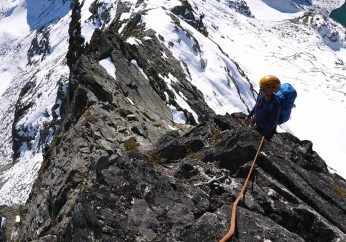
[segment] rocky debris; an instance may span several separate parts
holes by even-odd
[[[228,3],[230,8],[235,9],[235,11],[239,12],[239,13],[248,17],[254,17],[250,9],[247,5],[246,1],[241,0],[237,0],[233,1],[229,0]]]
[[[27,95],[31,96],[35,90],[36,85],[35,81],[28,81],[23,87],[20,92],[19,97],[15,106],[14,119],[12,125],[12,140],[13,160],[16,160],[20,155],[20,150],[23,145],[28,146],[30,145],[31,141],[35,139],[36,134],[38,130],[32,126],[27,126],[24,124],[18,124],[20,121],[31,108],[34,104],[34,101],[27,98]]]
[[[68,90],[68,83],[64,80],[62,79],[57,83],[58,87],[57,95],[55,103],[51,109],[51,113],[50,111],[52,117],[50,121],[48,121],[44,122],[40,130],[39,140],[38,144],[40,148],[44,149],[47,145],[51,143],[52,139],[59,129],[62,121],[61,117],[63,117],[64,113],[64,109],[66,98],[66,97]]]
[[[240,191],[261,137],[256,131],[246,127],[242,122],[245,115],[240,114],[217,116],[197,126],[184,134],[174,131],[166,133],[148,150],[135,149],[124,151],[120,142],[105,142],[119,135],[116,131],[117,123],[110,125],[108,118],[115,117],[111,114],[106,118],[87,124],[84,116],[66,133],[62,136],[58,144],[48,150],[45,161],[28,202],[22,213],[23,220],[20,235],[20,240],[50,239],[56,241],[102,240],[113,241],[217,241],[227,232],[230,219],[230,206]],[[345,197],[346,185],[345,180],[328,172],[325,164],[312,148],[311,142],[299,140],[293,136],[286,133],[275,135],[272,142],[266,142],[260,156],[253,176],[244,198],[238,207],[237,232],[232,241],[341,241],[346,239],[346,201]],[[108,138],[103,137],[100,127],[107,127]],[[142,147],[143,142],[135,135],[135,141]]]
[[[192,6],[189,1],[181,1],[182,5],[176,6],[175,7],[171,9],[172,13],[179,16],[181,19],[185,21],[196,29],[201,33],[206,36],[208,36],[208,32],[204,24],[203,23],[204,14],[202,13],[198,13],[198,11],[197,6]]]
[[[309,10],[304,13],[304,15],[295,19],[291,20],[292,22],[302,24],[309,26],[319,33],[319,34],[326,45],[335,50],[339,50],[343,46],[345,45],[345,39],[344,28],[338,25],[332,20],[328,16],[329,13],[322,14],[313,10]]]
[[[13,162],[22,154],[20,153],[29,149],[35,152],[43,148],[50,143],[56,131],[60,125],[64,102],[67,90],[66,87],[66,80],[61,79],[58,83],[59,86],[55,103],[51,110],[46,109],[44,114],[45,120],[43,124],[37,123],[32,124],[25,121],[27,115],[35,105],[35,97],[42,95],[35,89],[36,85],[35,81],[28,81],[21,90],[15,107],[14,118],[12,125],[12,138]],[[31,79],[35,79],[35,75],[34,77]],[[36,138],[38,142],[35,142]]]
[[[32,65],[43,60],[51,52],[50,48],[51,49],[49,41],[49,34],[50,36],[49,28],[42,28],[36,33],[36,37],[32,40],[30,48],[29,48],[27,53],[28,63],[30,65]]]
[[[110,22],[111,20],[111,18],[110,11],[113,10],[113,4],[108,4],[104,2],[103,2],[96,1],[92,3],[89,10],[92,14],[90,18],[96,27],[97,26],[101,27],[105,24]]]

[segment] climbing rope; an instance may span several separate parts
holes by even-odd
[[[248,182],[251,176],[258,156],[264,141],[264,137],[263,135],[260,144],[258,148],[250,169],[248,175],[238,196],[234,203],[233,202],[231,217],[231,223],[229,231],[228,231],[220,241],[221,242],[225,242],[229,240],[233,235],[235,230],[236,222],[236,211],[238,203],[242,197],[244,192],[245,192],[247,185]]]

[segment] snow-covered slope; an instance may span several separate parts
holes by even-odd
[[[54,112],[58,112],[59,103],[53,111],[59,86],[63,86],[67,81],[69,70],[66,64],[66,55],[68,48],[68,29],[70,18],[68,14],[70,1],[60,0],[50,1],[18,0],[9,2],[4,0],[0,4],[0,53],[1,57],[0,64],[0,77],[1,81],[0,88],[0,138],[2,142],[0,146],[0,204],[22,203],[26,201],[36,175],[42,161],[42,147],[51,140],[55,127],[53,123]],[[14,140],[18,141],[16,149],[17,154],[13,153]],[[13,161],[13,157],[18,158]]]
[[[107,28],[113,19],[124,24],[119,30],[120,35],[131,14],[141,11],[146,13],[141,20],[147,30],[152,29],[165,46],[169,48],[175,58],[181,61],[181,65],[192,84],[202,92],[207,103],[218,114],[237,112],[248,112],[255,102],[257,84],[260,77],[267,74],[275,74],[284,82],[292,82],[298,91],[297,106],[293,112],[291,121],[282,127],[302,139],[313,140],[315,150],[340,174],[346,177],[346,170],[343,165],[345,156],[346,110],[346,71],[345,29],[327,17],[331,10],[343,4],[341,0],[324,1],[298,0],[249,0],[245,1],[235,0],[206,1],[202,0],[181,1],[177,0],[130,0],[126,1],[116,0],[80,0],[81,8],[81,32],[87,44],[96,28]],[[9,2],[0,2],[0,76],[1,80],[0,89],[0,137],[3,141],[0,147],[0,204],[24,203],[42,160],[42,147],[49,143],[57,125],[60,101],[56,99],[58,90],[66,91],[66,83],[69,72],[65,58],[68,48],[68,26],[71,20],[69,9],[71,1],[61,0],[42,1],[34,0],[18,0]],[[174,90],[172,83],[180,81],[172,75],[167,77],[162,77],[172,91],[179,106],[189,110],[197,121],[199,117],[188,104],[183,94]],[[181,123],[187,120],[183,113],[178,111],[175,106],[171,106],[174,122]],[[99,63],[115,78],[112,64],[106,59]],[[127,42],[140,47],[143,43],[132,36],[128,36]],[[180,14],[176,6],[188,5],[191,11]],[[118,7],[123,13],[119,16],[114,16]],[[140,69],[136,62],[130,62],[135,66]],[[16,163],[11,159],[17,156]],[[15,141],[20,137],[21,143]]]

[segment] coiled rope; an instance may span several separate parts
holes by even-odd
[[[251,176],[258,156],[262,147],[264,141],[264,137],[263,135],[260,144],[258,148],[255,156],[252,162],[252,164],[247,177],[239,194],[238,195],[237,199],[234,202],[232,208],[231,219],[231,223],[229,231],[228,231],[220,241],[221,242],[225,242],[229,240],[233,235],[235,230],[236,222],[236,212],[237,206],[240,200],[243,196],[243,194],[245,191],[249,180]]]

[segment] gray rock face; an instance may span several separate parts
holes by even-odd
[[[229,226],[231,205],[241,188],[261,137],[256,131],[243,126],[242,115],[217,116],[197,126],[183,135],[176,132],[169,132],[160,139],[146,151],[137,150],[125,151],[119,139],[110,143],[98,128],[107,127],[107,121],[103,120],[87,124],[83,114],[79,121],[64,134],[58,144],[48,150],[45,163],[23,214],[23,220],[19,240],[90,241],[217,241],[225,234]],[[345,241],[346,223],[345,180],[328,172],[325,164],[313,150],[309,141],[301,141],[291,135],[283,133],[275,136],[272,142],[266,142],[258,160],[254,175],[243,199],[238,208],[237,232],[232,241]],[[105,128],[109,138],[116,133],[116,125]],[[143,144],[135,136],[140,148]]]
[[[247,5],[246,1],[241,0],[237,0],[235,1],[229,0],[229,7],[234,9],[238,12],[248,17],[254,17],[251,11]]]
[[[206,28],[203,23],[204,14],[202,13],[198,13],[198,8],[194,9],[192,5],[187,1],[181,1],[182,5],[174,7],[171,12],[177,15],[196,29],[203,34],[203,35],[208,36],[208,32]]]

